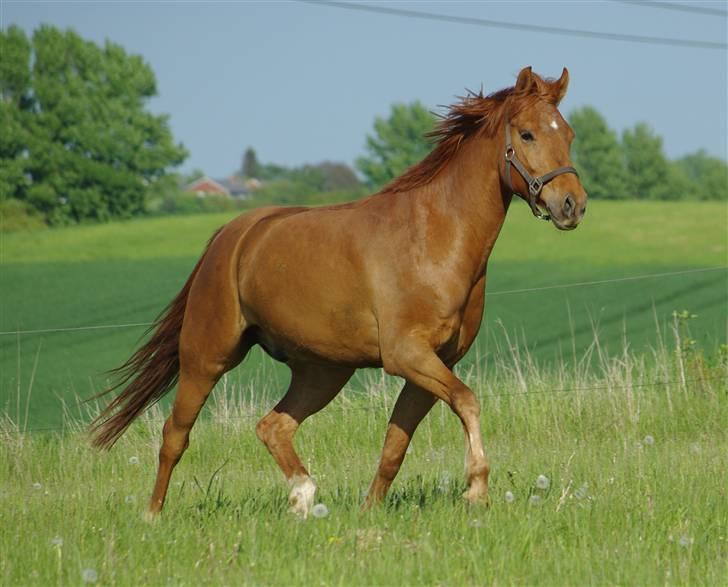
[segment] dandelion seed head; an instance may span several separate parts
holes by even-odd
[[[134,465],[138,465],[140,461],[138,456],[131,456],[129,459],[129,464]]]
[[[136,502],[136,496],[134,495],[127,495],[125,498],[125,502],[128,504],[132,504]]]
[[[443,491],[447,490],[450,484],[451,479],[450,475],[448,471],[443,471],[440,475],[438,485],[440,490]]]
[[[651,435],[646,435],[643,440],[644,445],[649,446],[653,446],[655,441],[653,436]]]
[[[32,484],[32,488],[35,490],[39,490],[42,488],[42,484],[39,482],[35,482]]]
[[[326,518],[329,514],[329,509],[324,503],[319,503],[314,505],[311,511],[312,515],[317,518]]]
[[[682,535],[679,540],[679,545],[684,548],[687,548],[693,544],[693,538],[685,535]]]
[[[581,500],[587,497],[588,493],[588,483],[583,483],[577,490],[574,494],[577,499]]]
[[[542,474],[537,477],[536,483],[536,487],[540,489],[546,489],[550,486],[550,482],[549,478]]]
[[[57,535],[51,539],[51,544],[54,546],[58,547],[62,547],[64,542],[62,537],[61,537]]]
[[[541,497],[538,495],[531,495],[531,497],[529,499],[530,504],[535,505],[536,505],[540,504],[541,500]]]
[[[478,528],[482,527],[482,522],[478,519],[474,519],[469,521],[469,526],[476,528]]]
[[[701,452],[701,449],[700,444],[696,443],[692,443],[690,447],[690,452],[694,454],[697,454]]]
[[[504,495],[504,500],[508,503],[512,503],[515,499],[515,498],[514,494],[510,491],[506,491]]]
[[[98,574],[96,570],[92,568],[87,568],[82,570],[81,576],[84,583],[88,583],[92,584],[97,582],[98,578]]]

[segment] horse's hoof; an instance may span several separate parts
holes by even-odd
[[[292,483],[292,489],[289,495],[289,511],[303,519],[307,518],[313,506],[316,487],[315,483],[308,477],[300,478]]]
[[[464,492],[462,496],[465,501],[470,505],[477,506],[486,507],[486,508],[490,506],[490,499],[487,492],[477,491],[471,490],[473,489],[469,489]]]

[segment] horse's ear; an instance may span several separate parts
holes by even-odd
[[[531,89],[534,82],[532,72],[532,66],[524,67],[519,73],[515,87],[515,91],[519,93],[527,93]]]
[[[565,95],[567,91],[569,83],[569,74],[568,69],[564,66],[561,77],[554,83],[554,93],[555,103],[557,107]]]

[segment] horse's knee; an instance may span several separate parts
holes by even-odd
[[[451,405],[453,410],[464,419],[474,418],[479,419],[481,412],[481,408],[480,403],[472,390],[463,384],[451,392]]]
[[[292,419],[285,414],[272,411],[260,420],[256,426],[256,434],[260,441],[264,443],[270,450],[273,450],[284,442],[290,441],[295,430],[295,425],[292,424]]]

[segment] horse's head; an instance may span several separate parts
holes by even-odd
[[[585,214],[587,195],[570,160],[570,145],[574,137],[573,131],[557,109],[567,90],[569,77],[566,67],[559,79],[554,81],[545,80],[532,72],[529,66],[520,72],[515,86],[508,100],[505,116],[504,151],[505,155],[502,169],[504,184],[528,201],[535,215],[550,219],[556,227],[562,230],[575,229]],[[544,215],[540,209],[548,210]]]

